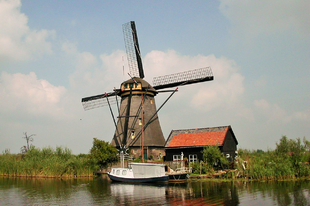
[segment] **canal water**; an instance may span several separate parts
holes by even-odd
[[[50,178],[46,179],[28,178],[10,178],[0,177],[0,205],[85,205],[145,205],[149,206],[154,205],[244,205],[255,205],[259,206],[278,205],[284,206],[289,205],[296,205],[301,206],[306,205],[310,205],[310,181],[250,182],[237,181],[231,182],[209,181],[200,180],[181,183],[151,184],[127,184],[113,183],[105,177],[100,178],[64,179],[56,179]]]

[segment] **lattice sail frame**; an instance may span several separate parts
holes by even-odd
[[[207,77],[212,77],[213,75],[211,68],[212,67],[203,67],[205,68],[201,68],[193,70],[183,72],[167,75],[155,77],[153,79],[153,87],[175,83],[193,80],[206,78]]]
[[[122,25],[124,37],[125,46],[127,55],[127,59],[129,68],[129,73],[134,77],[139,77],[139,71],[136,53],[135,50],[135,46],[136,46],[134,42],[133,32],[131,26],[131,22],[129,22]],[[138,50],[140,49],[138,48],[137,48]],[[140,54],[140,51],[139,52]]]
[[[113,105],[118,103],[116,102],[120,103],[120,99],[114,98],[116,97],[110,97],[107,101],[107,97],[103,97],[101,98],[100,98],[88,101],[82,102],[83,107],[85,111],[101,107],[108,106],[108,104]],[[108,102],[109,99],[109,104]]]

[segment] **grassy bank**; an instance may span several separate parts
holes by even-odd
[[[216,166],[209,164],[205,161],[201,164],[193,164],[193,174],[205,174],[204,177],[209,178],[218,178],[229,179],[240,178],[256,180],[273,180],[296,179],[310,178],[310,142],[305,139],[301,140],[300,138],[295,139],[289,139],[284,135],[276,145],[275,150],[267,150],[269,151],[239,149],[238,154],[234,162],[227,163],[221,162],[221,158],[216,158]],[[232,164],[234,168],[231,170]]]
[[[75,155],[71,154],[71,150],[65,148],[59,147],[55,148],[57,149],[47,148],[40,149],[32,147],[26,154],[11,154],[7,152],[1,155],[0,156],[0,175],[13,176],[41,177],[72,177],[93,176],[93,171],[96,169],[93,162],[89,159],[87,155]]]
[[[236,161],[234,161],[234,168],[228,169],[229,165],[224,166],[224,168],[215,168],[206,163],[198,164],[193,164],[193,174],[190,176],[194,179],[236,179],[238,178],[256,180],[275,180],[298,179],[310,179],[310,155],[309,151],[298,153],[279,153],[277,150],[264,152],[262,151],[252,151],[240,149],[239,148],[238,153],[239,153]]]
[[[265,180],[278,179],[284,179],[305,178],[310,176],[310,167],[309,163],[310,157],[309,151],[296,152],[280,152],[276,150],[272,151],[262,152],[244,150],[240,150],[239,154],[239,158],[237,162],[236,167],[239,171],[239,175],[245,178]]]
[[[192,178],[196,174],[203,175],[199,178],[230,179],[241,178],[255,180],[273,180],[296,179],[310,178],[310,142],[304,138],[303,141],[299,138],[295,140],[283,136],[277,144],[275,150],[267,150],[269,151],[239,149],[238,154],[234,162],[229,162],[222,154],[217,146],[209,147],[203,151],[204,161],[191,164],[193,173]],[[94,138],[93,146],[89,154],[79,155],[73,155],[69,149],[60,147],[53,149],[49,147],[41,149],[33,147],[25,154],[10,154],[7,150],[0,156],[0,175],[13,176],[42,177],[74,177],[93,176],[93,171],[96,171],[118,161],[117,150],[107,142],[102,141]]]

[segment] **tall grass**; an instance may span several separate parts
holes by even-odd
[[[68,148],[57,147],[54,149],[49,147],[41,149],[33,147],[25,154],[11,154],[7,152],[1,155],[0,156],[0,175],[16,176],[47,177],[70,177],[93,176],[95,166],[92,161],[88,159],[87,155],[73,155]]]
[[[252,151],[241,149],[238,150],[238,158],[236,162],[236,167],[241,174],[241,176],[246,177],[252,179],[283,179],[303,177],[310,177],[310,142],[305,139],[301,140],[300,138],[295,139],[289,139],[285,136],[283,136],[277,144],[276,142],[276,149],[265,152],[261,150]]]
[[[269,180],[282,179],[293,179],[299,177],[310,177],[310,169],[309,162],[303,160],[307,154],[306,152],[297,160],[292,156],[295,154],[279,153],[275,151],[260,152],[243,150],[239,150],[239,155],[236,167],[243,177],[251,179]]]

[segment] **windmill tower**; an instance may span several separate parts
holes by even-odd
[[[163,90],[166,89],[191,84],[213,80],[212,68],[208,67],[164,76],[154,77],[152,87],[144,78],[144,74],[135,23],[132,21],[123,25],[123,30],[126,50],[130,73],[130,79],[121,83],[120,88],[104,94],[82,98],[82,103],[85,110],[87,110],[108,105],[110,108],[111,114],[115,127],[115,132],[111,144],[119,148],[121,152],[125,153],[129,148],[131,155],[138,157],[143,154],[145,158],[151,156],[156,157],[164,153],[165,139],[160,124],[157,113],[177,90],[177,88],[172,90]],[[161,92],[172,92],[166,101],[157,109],[154,97]],[[116,120],[111,108],[111,104],[116,104],[119,113]],[[119,96],[121,100],[119,104]]]

